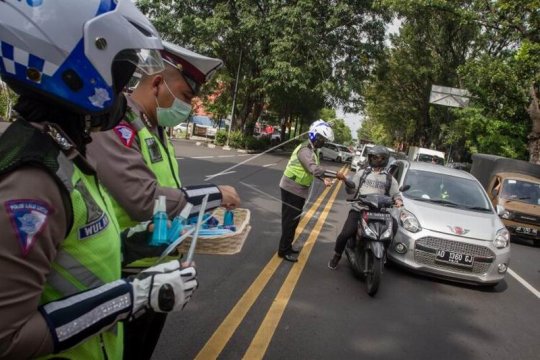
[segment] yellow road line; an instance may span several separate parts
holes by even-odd
[[[306,263],[328,215],[341,186],[340,182],[333,192],[314,228],[305,244],[299,256],[299,261],[296,265],[292,267],[285,281],[275,299],[270,309],[265,317],[244,356],[243,359],[262,359],[276,330],[278,324],[283,314]]]
[[[213,359],[217,358],[232,336],[272,276],[283,260],[275,254],[261,272],[213,334],[195,358],[200,360]],[[301,220],[295,234],[295,242],[322,202],[330,188],[326,188]]]

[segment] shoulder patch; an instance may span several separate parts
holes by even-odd
[[[132,144],[135,137],[135,130],[134,130],[130,127],[126,125],[117,125],[113,130],[119,138],[122,143],[127,147],[131,147]]]
[[[8,214],[9,214],[12,226],[18,238],[21,248],[23,256],[26,256],[29,252],[34,244],[38,235],[42,232],[46,225],[48,216],[52,212],[51,208],[47,203],[36,200],[16,199],[5,202],[5,207]]]

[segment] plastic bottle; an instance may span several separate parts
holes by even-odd
[[[227,209],[224,213],[223,226],[224,229],[229,229],[233,231],[235,231],[236,228],[234,224],[234,215],[232,211],[228,210]]]
[[[151,246],[159,246],[168,244],[167,231],[167,225],[168,217],[166,211],[166,196],[159,196],[159,197],[155,204],[154,211],[153,219],[154,229],[150,243]]]
[[[193,207],[192,203],[187,203],[182,210],[173,220],[172,225],[168,232],[168,242],[169,244],[175,241],[182,233],[183,229],[187,222],[190,213]]]

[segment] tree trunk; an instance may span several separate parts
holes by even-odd
[[[528,137],[528,147],[530,156],[529,161],[532,163],[540,165],[540,112],[538,94],[534,86],[531,86],[531,95],[532,99],[530,104],[527,110],[529,114],[532,124],[532,130]]]

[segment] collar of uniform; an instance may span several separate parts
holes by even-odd
[[[130,96],[126,96],[128,108],[126,112],[126,117],[127,121],[131,123],[137,118],[141,119],[146,127],[152,130],[156,128],[151,122],[140,106]]]

